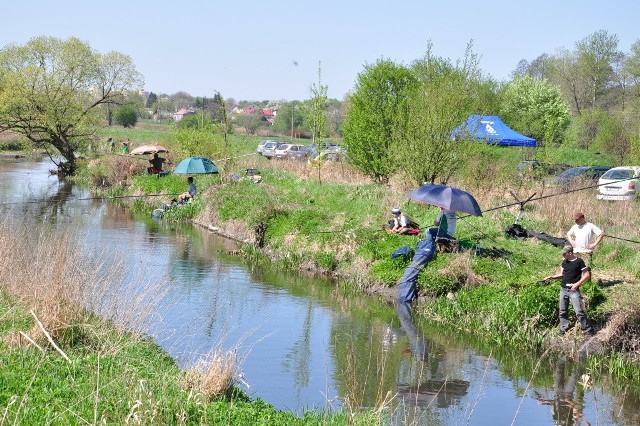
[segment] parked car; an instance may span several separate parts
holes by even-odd
[[[263,153],[265,145],[270,142],[274,142],[285,143],[280,141],[274,140],[263,140],[259,142],[257,146],[257,153],[261,155]]]
[[[516,168],[521,176],[531,178],[531,179],[544,177],[556,174],[573,167],[572,165],[561,163],[548,163],[535,160],[527,160],[519,162]]]
[[[275,155],[275,150],[286,143],[282,141],[270,140],[265,143],[265,144],[263,148],[262,155],[267,158],[270,159],[274,157]]]
[[[640,179],[640,166],[624,166],[610,169],[601,176],[598,182],[598,187],[599,193],[596,198],[603,200],[631,200],[636,198],[638,186]]]
[[[583,182],[592,183],[597,182],[600,177],[607,171],[613,167],[610,166],[582,166],[578,167],[575,167],[565,170],[549,180],[549,183],[553,185],[560,185],[565,186]]]
[[[284,159],[303,159],[306,157],[306,153],[304,150],[305,146],[298,144],[283,144],[278,147],[275,151],[275,158]]]
[[[257,153],[261,155],[264,149],[264,145],[268,142],[270,142],[267,140],[263,140],[259,142],[257,146]]]
[[[325,158],[326,160],[337,161],[341,161],[345,154],[345,152],[344,148],[338,145],[331,145],[324,150],[325,154]]]
[[[337,160],[341,159],[344,155],[344,151],[342,147],[338,145],[331,143],[323,143],[315,144],[315,143],[305,147],[305,151],[307,155],[310,159],[314,159],[321,153],[325,153],[324,159],[329,160]]]

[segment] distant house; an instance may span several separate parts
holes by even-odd
[[[182,120],[183,117],[188,115],[192,115],[196,114],[196,112],[192,110],[185,109],[183,108],[173,114],[173,118],[175,122]]]
[[[276,114],[276,111],[269,109],[262,109],[262,112],[263,118],[271,124],[273,124],[274,118]]]
[[[236,116],[244,116],[256,114],[260,116],[262,120],[273,124],[273,120],[277,113],[276,109],[263,108],[255,105],[248,105],[250,106],[238,107],[233,108],[232,113]]]

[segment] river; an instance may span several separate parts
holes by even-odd
[[[566,358],[538,357],[534,354],[496,350],[431,324],[415,321],[406,306],[393,307],[368,297],[345,294],[336,283],[256,265],[227,253],[237,248],[236,244],[198,227],[154,221],[149,214],[138,218],[118,202],[94,199],[86,189],[63,183],[49,173],[52,163],[0,159],[0,209],[3,216],[43,222],[53,226],[70,226],[77,234],[77,241],[104,258],[105,264],[122,258],[125,271],[114,286],[127,287],[127,281],[136,280],[136,291],[144,294],[143,281],[162,288],[142,328],[184,368],[191,366],[199,357],[215,349],[235,350],[239,357],[237,382],[252,398],[260,398],[280,409],[301,413],[308,409],[333,409],[355,407],[375,407],[385,398],[395,410],[388,410],[388,424],[484,425],[489,424],[545,425],[562,424],[639,425],[638,402],[624,386],[616,390],[604,378],[592,377],[586,365]],[[125,308],[129,302],[123,292],[117,292]]]

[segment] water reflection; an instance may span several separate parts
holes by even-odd
[[[450,378],[450,371],[447,367],[448,362],[445,351],[426,338],[414,323],[411,303],[398,303],[396,310],[402,329],[408,337],[411,351],[418,363],[412,370],[414,374],[408,375],[404,382],[398,384],[398,397],[406,405],[405,409],[412,406],[421,409],[425,409],[434,406],[440,408],[445,408],[459,403],[467,393],[470,382],[459,378]]]
[[[552,408],[552,416],[556,425],[568,426],[579,425],[591,425],[588,421],[584,420],[583,410],[584,404],[584,386],[575,387],[585,370],[582,364],[575,364],[567,360],[565,356],[560,356],[556,362],[554,373],[554,397],[550,399],[539,398],[540,403],[544,405],[550,405]]]

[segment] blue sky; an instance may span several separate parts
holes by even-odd
[[[540,0],[536,1],[500,0],[470,1],[443,0],[403,1],[392,2],[351,0],[334,1],[274,0],[270,2],[217,0],[171,2],[167,1],[22,0],[3,3],[0,48],[10,43],[23,44],[33,37],[44,35],[64,38],[75,36],[87,42],[96,50],[102,53],[115,50],[129,55],[145,79],[145,90],[157,93],[187,92],[194,96],[212,96],[217,90],[226,98],[241,100],[308,99],[311,85],[317,82],[319,62],[322,69],[322,84],[327,85],[329,97],[340,99],[353,88],[358,74],[364,66],[383,58],[406,64],[422,57],[430,41],[435,54],[455,61],[463,57],[467,43],[473,39],[474,52],[480,56],[480,69],[498,79],[507,79],[520,59],[532,60],[543,53],[553,53],[560,48],[573,49],[576,42],[601,29],[618,36],[620,50],[627,53],[632,43],[639,39],[640,2],[636,0],[613,0],[608,2],[589,0]]]

